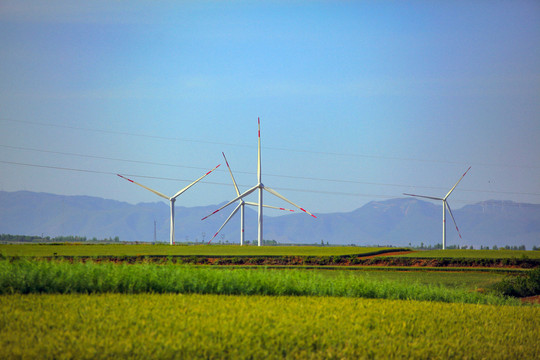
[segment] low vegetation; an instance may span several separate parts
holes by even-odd
[[[230,245],[196,245],[192,246],[176,245],[178,246],[145,244],[135,245],[109,244],[81,244],[67,243],[54,245],[50,244],[15,244],[11,245],[5,244],[0,245],[0,252],[6,256],[27,256],[36,257],[59,256],[144,256],[149,255],[172,256],[298,256],[313,256],[372,255],[398,251],[408,249],[383,247],[360,247],[300,246],[263,246],[265,247]]]
[[[157,265],[149,264],[127,265],[84,263],[52,262],[20,260],[16,261],[5,261],[0,261],[0,294],[19,293],[23,294],[36,293],[182,293],[217,294],[235,295],[316,296],[354,297],[419,300],[489,304],[518,304],[514,300],[493,295],[415,283],[404,283],[377,280],[344,274],[333,277],[324,276],[317,272],[301,270],[241,269],[228,269],[171,265]]]
[[[540,305],[524,305],[513,296],[525,296],[523,290],[537,286],[540,270],[519,270],[523,275],[507,277],[498,272],[445,272],[421,271],[426,264],[473,264],[481,261],[515,267],[518,261],[535,266],[537,260],[512,255],[502,258],[475,258],[471,257],[421,258],[387,256],[367,258],[370,252],[381,248],[281,247],[196,246],[108,245],[0,245],[0,290],[0,359],[36,358],[50,359],[65,358],[228,358],[301,359],[378,358],[382,359],[517,358],[540,358]],[[336,269],[355,262],[374,263],[389,260],[415,264],[410,272],[384,271],[310,270],[292,267],[283,269],[237,265],[251,261],[259,265],[269,261],[321,262]],[[212,263],[218,265],[230,262],[235,266],[192,266]],[[214,250],[220,253],[204,254],[203,251]]]
[[[397,255],[400,257],[433,258],[461,258],[504,259],[540,259],[540,251],[514,250],[501,249],[497,250],[469,250],[457,249],[437,250],[417,251],[406,254]]]
[[[505,296],[526,297],[540,295],[540,268],[537,268],[527,273],[514,276],[508,277],[502,281],[495,284],[495,291]]]
[[[490,291],[494,285],[505,279],[507,273],[496,272],[492,271],[462,271],[458,272],[452,271],[436,271],[419,269],[415,271],[406,270],[395,270],[387,268],[383,270],[374,270],[370,269],[358,271],[342,270],[314,270],[319,273],[329,277],[335,277],[344,274],[349,276],[362,277],[372,281],[388,281],[406,284],[410,284],[419,283],[424,285],[481,292]]]
[[[177,358],[294,359],[522,359],[538,359],[540,354],[538,335],[540,328],[540,307],[500,306],[411,301],[379,300],[352,298],[285,296],[203,295],[195,294],[115,294],[73,295],[15,294],[0,296],[0,359],[34,358],[45,359],[73,358],[88,359],[150,358],[167,359]]]
[[[100,262],[131,263],[157,263],[172,262],[178,264],[209,265],[308,266],[357,266],[449,268],[501,268],[528,269],[540,267],[540,251],[488,250],[470,250],[420,251],[412,252],[407,249],[391,248],[288,246],[256,247],[252,246],[217,245],[213,246],[200,245],[196,246],[142,245],[88,245],[76,244],[34,245],[0,245],[0,257],[11,258],[23,257],[28,258],[62,259],[72,261],[78,260]]]

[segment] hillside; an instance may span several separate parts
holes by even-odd
[[[10,234],[55,236],[68,235],[102,238],[118,237],[125,241],[154,241],[154,221],[156,221],[157,241],[169,241],[169,205],[162,202],[132,204],[88,196],[65,196],[24,191],[14,192],[0,192],[0,233]],[[343,213],[317,214],[317,219],[298,213],[274,217],[265,217],[264,228],[265,239],[286,243],[317,243],[371,245],[392,245],[396,246],[419,245],[434,245],[441,242],[441,206],[420,200],[409,198],[371,202],[351,212]],[[447,220],[447,245],[472,245],[477,248],[481,246],[524,245],[529,249],[534,245],[540,247],[540,205],[495,201],[487,201],[468,206],[453,211],[464,239],[459,239],[449,216]],[[223,211],[204,221],[199,220],[220,205],[198,207],[176,207],[176,241],[208,241],[229,215],[229,211]],[[240,221],[236,218],[231,220],[214,241],[238,242]],[[256,211],[249,207],[246,212],[246,239],[256,239]]]

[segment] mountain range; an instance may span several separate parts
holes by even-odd
[[[154,223],[157,241],[167,242],[169,238],[169,206],[163,202],[133,204],[90,196],[68,196],[25,191],[9,192],[0,191],[0,233],[18,235],[40,235],[53,237],[70,235],[101,239],[118,237],[123,241],[154,241]],[[441,243],[442,233],[442,206],[414,198],[397,198],[383,201],[373,201],[351,212],[318,214],[316,219],[301,213],[264,218],[264,238],[282,243],[312,244],[316,243],[370,245],[417,246],[422,244],[426,246]],[[463,237],[459,238],[450,216],[447,216],[447,245],[472,246],[514,246],[525,245],[527,249],[540,245],[540,205],[491,200],[465,206],[453,212]],[[223,204],[209,206],[191,207],[176,206],[176,241],[208,241],[231,212],[224,210],[204,221],[199,220]],[[213,241],[239,242],[240,221],[237,214]],[[256,209],[247,208],[245,217],[247,241],[256,239],[257,216]]]

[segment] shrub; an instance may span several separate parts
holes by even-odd
[[[500,282],[494,285],[495,291],[501,295],[517,297],[526,297],[531,296],[540,295],[540,268],[539,266],[525,275],[520,275],[512,277],[507,278]]]

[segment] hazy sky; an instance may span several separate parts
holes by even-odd
[[[314,213],[350,211],[370,201],[401,197],[404,191],[443,197],[469,166],[473,167],[452,195],[453,208],[493,198],[540,204],[540,1],[252,1],[215,2],[197,1],[0,1],[0,191],[26,190],[73,195],[89,195],[136,203],[162,200],[153,194],[113,175],[119,172],[170,196],[221,162],[222,167],[177,199],[177,206],[210,205],[232,199],[235,193],[220,152],[225,152],[242,191],[256,184],[257,117],[261,117],[263,182]],[[284,203],[267,195],[264,199],[275,206]]]

